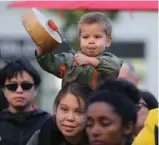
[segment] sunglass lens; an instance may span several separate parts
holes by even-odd
[[[10,84],[6,85],[6,88],[11,91],[15,91],[17,89],[18,85],[19,84]]]
[[[141,108],[141,105],[139,104],[138,105],[137,103],[136,108],[138,112]]]
[[[21,84],[22,89],[25,90],[30,90],[32,88],[33,84],[29,83],[25,83]]]

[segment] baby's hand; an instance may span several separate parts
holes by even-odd
[[[83,54],[77,54],[74,56],[75,64],[76,64],[80,66],[84,65],[88,65],[90,61],[90,57],[87,56]]]
[[[89,57],[83,54],[76,54],[74,58],[75,62],[74,65],[80,65],[78,66],[86,65],[90,65],[94,67],[97,67],[99,64],[99,60],[95,57]]]

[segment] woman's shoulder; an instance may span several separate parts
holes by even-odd
[[[28,145],[38,145],[38,141],[40,130],[37,130],[32,136],[29,140],[27,144]]]
[[[53,117],[48,119],[43,125],[41,129],[36,131],[32,136],[28,142],[27,145],[52,145],[56,144],[57,145],[61,143],[65,140],[63,136],[59,130],[56,124],[56,120],[54,115]]]
[[[62,138],[63,140],[63,138],[62,134],[58,128],[56,123],[56,119],[54,115],[53,117],[47,120],[42,127],[39,133],[39,137],[38,140],[39,144],[37,145],[54,145],[54,144],[58,145],[61,140]]]

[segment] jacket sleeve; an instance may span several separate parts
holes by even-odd
[[[97,67],[96,68],[97,71],[104,73],[105,76],[116,77],[118,76],[120,69],[122,65],[122,61],[114,55],[110,53],[106,52],[108,53],[105,53],[102,55],[96,58],[100,59],[99,60],[99,63]]]
[[[63,78],[64,75],[66,70],[67,70],[69,66],[73,64],[73,55],[70,53],[61,53],[57,54],[51,53],[46,53],[48,54],[43,54],[39,56],[36,56],[37,61],[41,68],[49,73],[50,73],[60,78]]]
[[[38,145],[38,138],[40,131],[41,130],[37,130],[32,136],[29,140],[27,144],[25,145]]]

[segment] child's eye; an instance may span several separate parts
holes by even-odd
[[[87,36],[82,36],[82,38],[87,39],[89,37]]]
[[[96,35],[95,38],[98,38],[96,39],[103,37],[99,35]]]

